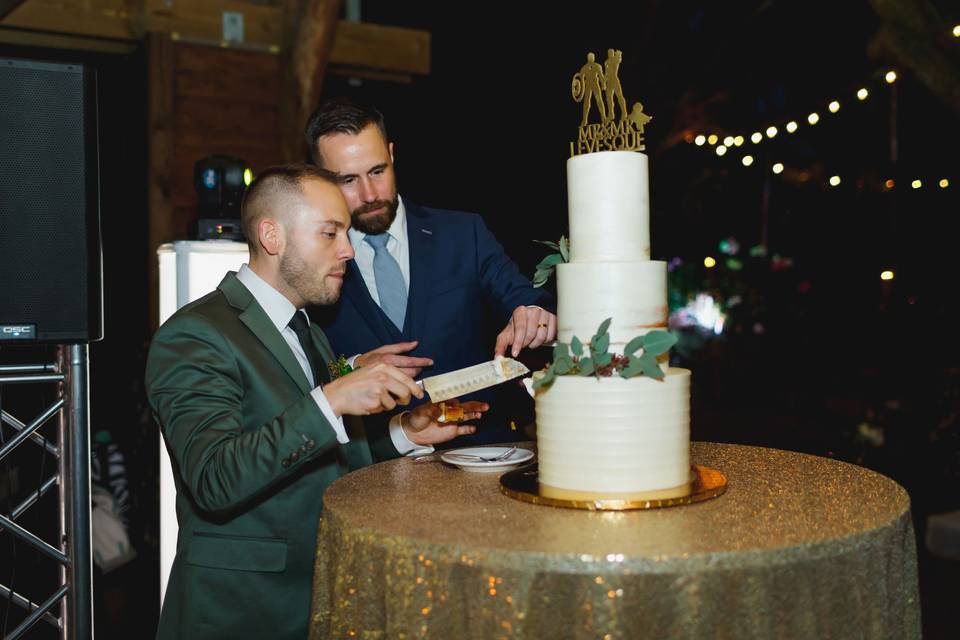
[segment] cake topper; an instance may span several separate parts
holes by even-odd
[[[618,74],[623,51],[608,48],[603,66],[596,62],[594,52],[587,53],[586,62],[573,77],[571,84],[573,100],[584,105],[577,140],[570,142],[571,156],[605,150],[628,150],[645,151],[644,127],[653,117],[643,112],[643,105],[639,102],[634,103],[629,113]],[[600,115],[600,123],[589,123],[593,104]],[[615,113],[619,107],[619,120]]]

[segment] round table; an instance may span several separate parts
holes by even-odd
[[[773,449],[712,443],[691,443],[692,462],[723,471],[729,480],[725,495],[697,504],[646,511],[594,512],[533,505],[500,494],[498,474],[469,473],[440,463],[414,463],[406,458],[380,464],[346,475],[327,488],[318,540],[310,638],[349,638],[538,639],[743,638],[920,638],[920,621],[915,542],[906,492],[894,481],[866,469],[829,459]]]

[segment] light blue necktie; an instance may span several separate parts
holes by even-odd
[[[406,286],[399,265],[392,255],[386,250],[386,244],[389,238],[388,232],[377,235],[365,235],[365,241],[372,246],[375,252],[373,264],[376,286],[381,308],[399,330],[403,330],[407,300]]]

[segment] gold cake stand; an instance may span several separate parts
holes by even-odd
[[[540,485],[538,478],[538,464],[532,464],[503,474],[500,478],[501,492],[509,497],[534,504],[594,511],[616,511],[659,508],[692,504],[718,497],[727,490],[727,478],[722,472],[700,465],[692,465],[690,484],[672,491],[628,494],[614,497],[606,495],[567,491]]]

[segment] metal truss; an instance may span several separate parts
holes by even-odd
[[[57,383],[58,398],[27,424],[5,411],[0,411],[0,430],[5,425],[18,432],[0,448],[0,461],[28,440],[59,460],[57,472],[48,478],[9,513],[0,515],[0,532],[8,532],[37,552],[59,562],[59,580],[46,600],[37,604],[0,583],[0,597],[7,598],[31,613],[5,639],[12,640],[22,637],[35,623],[42,620],[58,629],[62,640],[88,639],[93,636],[90,469],[88,370],[88,345],[57,345],[57,358],[55,363],[0,366],[0,385]],[[54,546],[17,524],[16,520],[54,486],[59,489],[59,542]],[[54,444],[39,433],[39,429],[56,416],[58,441]]]

